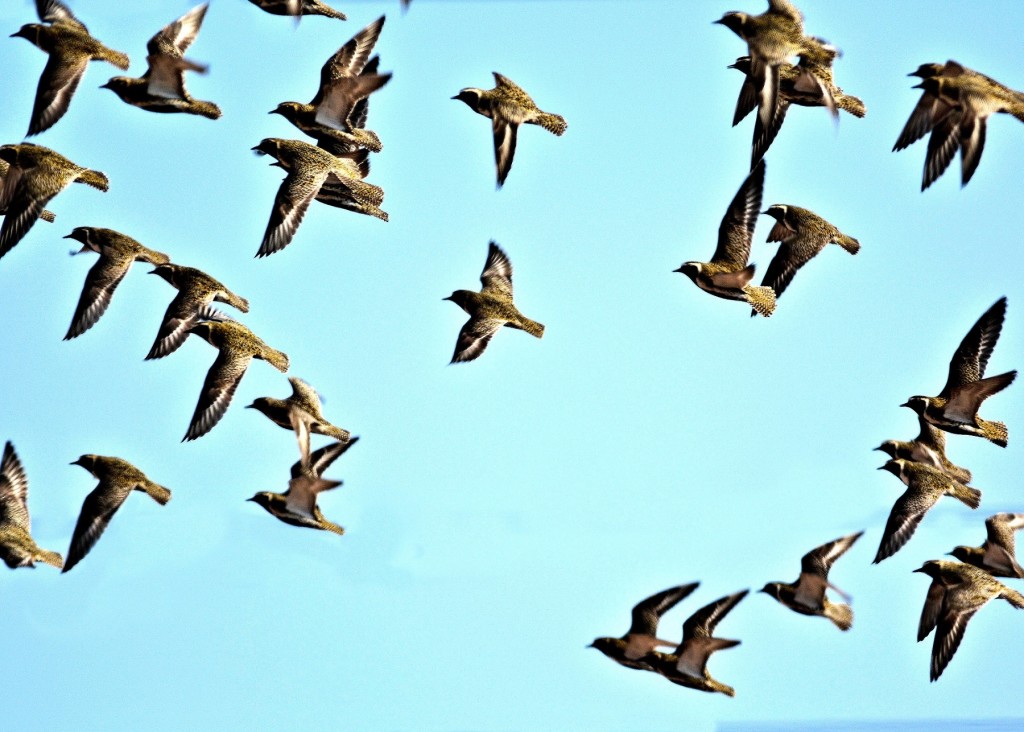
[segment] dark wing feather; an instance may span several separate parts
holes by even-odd
[[[710,637],[718,623],[748,594],[749,590],[744,590],[719,599],[705,606],[690,616],[683,624],[683,642],[680,647],[684,644],[687,639],[698,637]]]
[[[79,56],[63,53],[57,47],[50,55],[39,81],[28,132],[29,137],[51,128],[66,112],[72,98],[85,72],[89,60],[89,56]]]
[[[935,637],[933,643],[930,674],[931,681],[935,681],[939,678],[958,648],[962,640],[968,621],[977,612],[977,608],[962,610],[958,612],[948,611],[939,618]]]
[[[80,335],[96,324],[109,306],[114,291],[127,274],[129,268],[118,262],[101,256],[88,273],[70,326],[64,340],[70,340]]]
[[[1000,334],[1006,311],[1006,297],[998,300],[982,315],[965,336],[951,359],[947,381],[939,396],[948,399],[956,388],[978,381],[983,377],[989,359]]]
[[[346,442],[336,441],[309,454],[309,468],[315,476],[320,477],[328,467],[360,439],[357,435]],[[303,476],[301,461],[297,461],[291,468],[291,478],[295,479]]]
[[[752,238],[761,205],[765,174],[765,164],[762,160],[752,170],[732,200],[720,225],[717,248],[711,262],[731,265],[736,269],[741,269],[746,266],[749,255]]]
[[[935,627],[942,609],[946,592],[945,586],[939,581],[933,580],[929,588],[922,611],[917,637],[918,643],[929,635]]]
[[[516,147],[518,125],[505,120],[500,115],[495,115],[492,119],[492,126],[495,158],[497,173],[497,184],[499,188],[503,185],[511,169]]]
[[[26,474],[12,444],[8,440],[5,444],[2,460],[0,460],[0,523],[12,523],[28,531],[30,527],[30,519],[27,504],[28,483]]]
[[[291,170],[279,187],[264,237],[256,257],[263,257],[281,250],[291,242],[310,204],[316,196],[324,182],[328,171],[313,173],[303,169]]]
[[[513,286],[512,282],[513,270],[511,263],[504,251],[492,240],[489,244],[488,256],[481,275],[482,291],[488,293],[502,295],[511,299],[513,295]]]
[[[927,496],[914,489],[908,488],[895,502],[887,521],[880,544],[873,563],[878,563],[896,553],[912,536],[926,513],[937,499],[937,495],[933,497]]]
[[[471,317],[461,328],[451,363],[471,361],[480,356],[496,332],[504,325],[505,321],[498,319],[483,319]]]
[[[199,399],[184,441],[197,439],[207,433],[218,423],[225,413],[240,382],[252,358],[249,354],[237,355],[221,350],[205,379]]]
[[[128,494],[126,492],[119,502],[107,481],[101,480],[98,486],[85,498],[71,541],[62,571],[66,573],[82,560],[97,542],[109,524],[113,516],[123,503]]]
[[[632,622],[627,634],[638,635],[655,636],[660,617],[699,587],[699,583],[691,583],[686,585],[676,586],[655,594],[636,604],[632,610]]]

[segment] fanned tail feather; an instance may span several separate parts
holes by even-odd
[[[221,117],[222,113],[219,107],[215,104],[211,102],[198,100],[193,100],[191,107],[193,111],[200,115],[210,119],[217,119]]]
[[[853,620],[853,612],[851,607],[846,604],[838,604],[830,603],[825,610],[825,616],[835,624],[840,630],[845,631],[849,630],[852,626]]]
[[[147,483],[144,487],[144,491],[155,500],[162,505],[166,505],[169,501],[171,497],[171,491],[168,489],[156,483]]]
[[[865,117],[866,113],[866,108],[862,100],[857,97],[845,94],[841,94],[836,100],[838,107],[859,118]]]
[[[836,242],[845,250],[851,254],[857,254],[861,247],[859,240],[841,233]]]
[[[99,171],[88,169],[84,169],[78,175],[77,182],[81,182],[105,192],[109,189],[109,179],[105,174]]]
[[[41,550],[35,558],[36,559],[46,563],[59,569],[63,569],[63,557],[59,553],[46,550]]]
[[[755,312],[765,317],[770,317],[774,311],[776,304],[776,293],[771,287],[765,286],[755,286],[747,285],[742,288],[748,302]]]
[[[981,491],[975,488],[956,483],[952,495],[959,500],[971,508],[976,509],[979,507],[981,498]]]
[[[56,217],[54,213],[48,210],[43,210],[40,215],[40,218],[45,221],[50,223],[54,222]]]
[[[541,113],[534,122],[557,136],[561,136],[567,129],[567,123],[563,116],[555,114]]]
[[[1001,422],[983,420],[979,419],[980,425],[985,438],[1001,447],[1006,447],[1008,442],[1008,430],[1005,424]]]
[[[99,57],[103,60],[107,61],[122,70],[128,70],[130,64],[128,55],[124,53],[107,48],[103,48]]]

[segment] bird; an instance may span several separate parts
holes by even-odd
[[[765,173],[765,163],[761,160],[749,174],[730,204],[720,225],[716,250],[710,262],[687,261],[674,271],[686,275],[702,290],[721,298],[746,302],[767,318],[775,309],[776,294],[770,287],[749,285],[755,271],[755,265],[747,263],[753,234],[761,204]]]
[[[523,123],[538,125],[559,137],[567,130],[567,122],[563,116],[542,111],[525,91],[509,79],[498,72],[492,72],[496,83],[495,89],[487,90],[470,87],[461,89],[452,99],[463,101],[474,111],[492,120],[497,178],[497,189],[502,187],[510,171],[515,153],[518,126]]]
[[[208,7],[208,2],[194,8],[184,15],[166,26],[150,39],[147,45],[147,72],[140,78],[121,76],[113,77],[100,87],[112,90],[122,101],[144,110],[159,113],[187,113],[217,120],[222,114],[220,108],[212,102],[193,99],[186,89],[184,75],[186,70],[206,73],[208,67],[185,58],[183,54],[196,38]]]
[[[909,541],[926,513],[943,495],[953,496],[974,510],[980,505],[981,493],[978,489],[964,485],[940,470],[924,464],[897,458],[888,461],[878,469],[890,472],[901,480],[907,487],[906,491],[896,500],[888,518],[879,547],[873,562],[876,564],[893,555]]]
[[[7,161],[0,159],[0,192],[3,188],[3,181],[6,176],[10,166]],[[53,212],[44,209],[40,214],[39,218],[50,223],[54,222],[56,217]],[[7,212],[5,207],[0,209],[0,215],[5,215]]]
[[[280,103],[270,114],[279,114],[305,133],[316,139],[331,151],[331,144],[342,152],[352,152],[362,147],[378,153],[383,147],[376,133],[363,129],[366,116],[359,125],[356,119],[365,106],[359,104],[390,81],[392,74],[376,74],[376,62],[371,72],[367,72],[368,61],[384,24],[383,15],[356,34],[328,59],[322,68],[319,88],[313,99],[307,104],[291,101]]]
[[[779,67],[779,95],[776,113],[768,127],[762,126],[759,116],[755,127],[752,150],[752,164],[761,159],[779,132],[790,106],[794,104],[807,107],[824,107],[834,114],[839,109],[859,118],[866,116],[866,108],[861,98],[846,94],[835,84],[832,67],[835,59],[840,55],[838,49],[818,39],[809,38],[805,47],[799,54],[799,63],[795,65],[784,62]],[[743,56],[727,67],[736,69],[747,77],[743,84],[750,87],[745,94],[741,93],[733,121],[734,126],[757,107],[757,97],[750,79],[751,61],[749,56]]]
[[[277,138],[264,138],[253,150],[260,155],[269,155],[277,161],[271,164],[286,170],[287,174],[279,187],[264,236],[256,257],[264,257],[281,250],[291,242],[311,202],[316,198],[326,183],[346,190],[356,203],[378,208],[383,199],[384,193],[380,187],[364,182],[363,178],[370,172],[366,151],[358,151],[341,158],[321,148],[302,141]]]
[[[0,146],[0,159],[8,164],[0,195],[0,211],[6,212],[0,231],[0,258],[12,249],[27,233],[44,212],[45,205],[72,182],[80,182],[105,192],[109,187],[109,181],[105,173],[79,166],[54,150],[31,143]]]
[[[916,570],[931,577],[932,581],[927,594],[918,630],[918,643],[935,630],[930,668],[930,680],[934,682],[940,677],[960,645],[968,622],[978,610],[991,600],[998,598],[1006,600],[1017,609],[1024,608],[1024,595],[1002,584],[988,573],[971,565],[945,560],[929,560]]]
[[[67,573],[86,556],[104,532],[115,514],[133,490],[143,491],[160,504],[165,506],[171,498],[171,491],[148,478],[143,472],[126,460],[116,457],[84,454],[70,464],[82,467],[99,480],[98,486],[85,497],[72,537],[62,572]]]
[[[901,458],[911,461],[923,463],[947,473],[950,477],[966,485],[972,480],[971,471],[952,463],[945,454],[946,434],[932,425],[919,415],[918,417],[920,428],[919,434],[913,441],[907,442],[892,440],[885,441],[875,449],[884,452],[892,458]]]
[[[481,276],[482,289],[479,293],[467,290],[456,290],[449,296],[441,299],[452,301],[471,316],[460,330],[451,363],[472,361],[481,355],[496,332],[503,326],[522,330],[538,338],[543,337],[545,326],[524,316],[513,303],[512,265],[504,251],[492,240],[489,244],[488,254]]]
[[[70,325],[64,340],[73,339],[91,328],[105,312],[117,287],[124,278],[135,261],[140,260],[156,265],[167,264],[170,260],[168,255],[145,247],[133,238],[111,229],[95,227],[79,226],[63,238],[75,240],[83,244],[81,250],[71,251],[72,255],[96,251],[100,256],[87,275],[83,289]]]
[[[842,631],[850,630],[853,620],[853,610],[848,604],[834,603],[826,597],[826,588],[833,589],[849,602],[850,597],[828,581],[828,574],[834,562],[847,551],[864,532],[860,531],[837,539],[814,549],[802,557],[801,572],[796,582],[790,584],[779,582],[769,582],[759,591],[768,594],[790,609],[805,615],[826,617]]]
[[[1004,423],[982,419],[978,414],[981,403],[987,398],[1009,386],[1016,377],[1016,370],[985,378],[985,370],[1002,328],[1006,310],[1006,297],[998,300],[980,317],[961,342],[951,360],[946,383],[939,395],[933,397],[918,395],[910,397],[902,406],[910,408],[931,424],[947,432],[982,437],[1002,447],[1007,445],[1008,431]]]
[[[310,433],[314,433],[329,436],[341,443],[345,443],[352,439],[351,433],[328,422],[323,416],[320,396],[312,386],[298,377],[289,377],[288,381],[292,387],[292,394],[284,400],[271,397],[259,397],[246,407],[255,409],[280,427],[296,430],[303,462],[308,461],[310,453]]]
[[[105,60],[124,71],[129,68],[129,59],[126,54],[110,49],[90,35],[85,25],[78,20],[66,5],[58,0],[36,0],[37,12],[44,24],[26,24],[11,36],[26,39],[48,54],[49,58],[40,78],[27,134],[31,136],[47,130],[64,116],[90,60]]]
[[[283,373],[288,371],[289,361],[287,354],[270,347],[245,326],[240,323],[229,321],[202,320],[191,327],[188,333],[200,337],[218,349],[218,355],[208,372],[187,432],[182,441],[194,440],[206,434],[221,420],[252,358],[264,360]]]
[[[265,491],[257,493],[247,500],[256,503],[280,520],[291,525],[328,531],[340,535],[345,533],[341,526],[326,519],[317,504],[317,498],[320,493],[342,485],[341,481],[322,479],[322,474],[333,462],[359,440],[357,436],[345,441],[334,442],[311,453],[308,460],[301,460],[292,465],[288,491],[282,494]]]
[[[758,106],[758,117],[754,148],[763,151],[768,147],[758,140],[758,130],[765,131],[770,130],[779,112],[780,86],[780,68],[787,60],[810,47],[803,33],[803,16],[793,3],[786,0],[769,0],[769,8],[764,14],[756,15],[735,11],[729,12],[713,23],[727,27],[747,42],[750,61],[748,80],[741,89],[734,118],[741,118],[746,114],[742,110]],[[831,92],[827,86],[815,84],[825,96],[831,97]],[[755,155],[751,161],[752,168],[760,158]],[[835,109],[835,101],[825,103],[831,109]]]
[[[835,226],[810,210],[787,204],[774,204],[763,212],[777,221],[767,236],[767,242],[780,242],[779,249],[767,268],[761,285],[771,287],[777,298],[785,291],[797,271],[831,243],[837,244],[852,255],[858,254],[861,245],[858,240],[843,233]],[[757,314],[756,308],[750,315]]]
[[[658,646],[674,647],[678,644],[657,638],[657,627],[663,614],[697,589],[699,581],[669,588],[644,599],[633,607],[631,624],[626,634],[619,638],[605,637],[596,638],[588,647],[595,648],[621,665],[634,669],[651,671],[655,669],[646,661],[649,654]]]
[[[345,14],[329,6],[320,0],[250,0],[251,3],[268,13],[276,15],[303,16],[316,15],[343,20],[348,19]]]
[[[986,519],[987,538],[981,547],[956,546],[949,554],[962,561],[984,570],[993,576],[1019,578],[1024,578],[1024,570],[1016,559],[1014,533],[1024,527],[1024,513],[998,513]]]
[[[210,306],[213,301],[229,304],[244,313],[249,311],[248,301],[234,293],[216,279],[196,268],[166,262],[160,264],[148,274],[157,275],[176,288],[178,292],[167,308],[155,340],[145,360],[162,358],[177,350],[188,336],[189,329],[201,319],[224,319],[223,314]]]
[[[688,618],[683,624],[683,638],[671,655],[652,650],[646,661],[656,672],[675,684],[707,692],[717,692],[735,697],[735,688],[715,680],[706,669],[709,656],[716,651],[737,646],[741,641],[713,637],[713,632],[718,623],[749,593],[748,589],[721,598],[703,607]]]
[[[35,562],[43,562],[59,569],[63,566],[63,558],[59,553],[41,549],[30,534],[30,518],[27,504],[28,492],[28,480],[23,466],[11,442],[7,440],[0,463],[0,557],[10,569],[26,566],[34,568]]]

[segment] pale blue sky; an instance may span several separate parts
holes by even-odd
[[[96,481],[70,462],[85,452],[124,456],[174,492],[167,507],[133,494],[86,560],[65,576],[48,567],[0,573],[0,658],[5,659],[4,728],[32,730],[91,729],[713,729],[718,723],[1018,718],[1024,616],[1000,600],[977,613],[956,656],[937,684],[927,681],[931,640],[914,642],[928,579],[910,571],[960,544],[980,544],[988,514],[1024,510],[1020,481],[1024,420],[1020,383],[987,401],[982,414],[1010,425],[1009,448],[951,435],[949,457],[974,471],[981,509],[940,501],[905,548],[877,567],[871,563],[890,507],[903,488],[872,446],[916,435],[917,417],[900,403],[941,389],[951,354],[974,321],[1001,295],[1009,298],[1006,326],[988,368],[994,374],[1024,365],[1020,171],[1024,168],[1024,128],[1005,114],[991,120],[983,161],[968,188],[959,189],[959,161],[924,194],[919,192],[926,142],[889,152],[919,95],[907,71],[949,57],[1023,90],[1020,2],[802,2],[807,30],[842,47],[836,81],[868,105],[865,120],[795,107],[768,154],[764,203],[810,207],[862,242],[856,258],[833,246],[798,274],[770,320],[750,319],[745,305],[709,297],[672,269],[711,256],[721,215],[747,173],[752,120],[730,127],[741,75],[725,67],[746,51],[741,39],[711,22],[732,8],[762,12],[762,1],[416,1],[404,16],[398,2],[336,1],[350,21],[275,18],[242,0],[214,0],[190,56],[211,66],[209,75],[188,77],[191,94],[222,106],[222,120],[143,113],[98,87],[119,70],[92,63],[65,118],[33,140],[110,176],[109,193],[74,185],[51,202],[56,224],[39,223],[0,263],[0,438],[13,440],[29,475],[33,532],[42,546],[65,553],[81,504]],[[346,484],[321,500],[324,513],[348,529],[343,537],[288,527],[245,499],[258,490],[283,490],[297,453],[294,438],[245,406],[260,395],[286,396],[287,380],[262,361],[251,366],[222,422],[197,442],[180,444],[215,350],[195,337],[166,360],[143,362],[174,289],[136,265],[99,324],[73,342],[62,341],[93,256],[69,257],[64,235],[80,224],[114,228],[218,278],[252,304],[242,319],[324,395],[326,416],[362,438],[326,475]],[[263,137],[301,135],[271,110],[281,101],[312,98],[323,60],[381,12],[388,16],[377,50],[394,80],[371,100],[370,125],[385,143],[368,180],[385,188],[389,223],[313,203],[288,249],[254,260],[283,173],[249,151]],[[737,688],[737,698],[703,694],[615,664],[587,646],[595,636],[623,634],[634,602],[671,585],[700,580],[701,588],[665,617],[660,635],[674,639],[688,614],[723,594],[796,578],[802,553],[861,528],[867,533],[836,565],[831,579],[854,595],[855,625],[848,634],[752,592],[717,629],[743,645],[713,656],[711,674]],[[505,328],[476,363],[447,366],[464,313],[441,297],[476,284],[492,237],[509,253],[521,311],[548,326],[542,341]],[[490,123],[450,97],[466,86],[491,87],[491,70],[507,75],[570,125],[562,138],[525,126],[506,186],[496,193]],[[25,41],[4,37],[35,18],[33,2],[9,0],[0,6],[1,142],[22,140],[45,55]],[[141,75],[147,38],[196,3],[177,0],[68,2],[97,38],[132,57],[131,74]],[[762,273],[775,250],[762,216],[751,253]]]

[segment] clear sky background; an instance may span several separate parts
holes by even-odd
[[[749,318],[747,306],[707,296],[673,268],[712,255],[721,216],[747,173],[753,118],[729,127],[742,76],[726,66],[747,50],[740,38],[711,22],[737,5],[731,1],[416,1],[404,16],[397,1],[336,1],[350,21],[272,17],[243,0],[214,0],[190,56],[211,68],[187,80],[193,96],[220,104],[222,120],[144,113],[98,87],[119,70],[92,63],[65,118],[33,140],[110,176],[108,194],[76,184],[50,202],[57,223],[40,222],[0,263],[0,438],[13,440],[29,475],[33,532],[41,546],[66,553],[80,505],[97,481],[70,461],[87,452],[125,457],[174,493],[167,507],[132,494],[92,552],[67,576],[48,567],[0,573],[0,658],[4,658],[3,726],[8,729],[712,729],[719,723],[1018,718],[1024,615],[999,600],[974,616],[960,650],[938,683],[927,681],[931,641],[914,642],[928,579],[910,571],[961,544],[981,544],[987,515],[1024,509],[1020,482],[1024,421],[1021,383],[987,401],[982,414],[1010,425],[1009,448],[951,435],[949,457],[972,470],[984,496],[979,511],[943,498],[907,546],[880,566],[871,565],[888,512],[903,488],[873,446],[917,435],[916,415],[898,406],[912,394],[937,394],[958,341],[997,297],[1009,296],[1007,322],[988,368],[993,374],[1024,366],[1024,259],[1020,231],[1024,128],[1006,114],[992,119],[982,163],[968,188],[959,188],[959,160],[926,193],[919,192],[926,140],[900,153],[889,152],[920,94],[906,74],[924,62],[953,59],[1023,89],[1020,2],[802,2],[807,30],[842,47],[836,81],[868,105],[865,120],[794,107],[768,155],[764,202],[810,207],[863,244],[856,258],[832,246],[798,273],[771,320]],[[112,227],[218,278],[252,304],[243,320],[325,396],[325,416],[362,438],[326,475],[346,484],[321,498],[323,512],[348,530],[344,537],[286,526],[246,499],[258,490],[285,490],[296,440],[245,405],[261,395],[287,396],[287,380],[264,362],[253,362],[222,422],[197,442],[181,443],[215,350],[196,337],[167,359],[143,362],[174,289],[139,264],[126,276],[101,322],[75,341],[62,342],[93,256],[68,257],[76,242],[60,239],[78,225]],[[389,223],[314,203],[289,248],[254,260],[283,173],[249,150],[264,137],[302,137],[272,110],[280,101],[312,98],[324,60],[381,12],[388,16],[377,50],[394,78],[371,102],[369,124],[385,143],[368,180],[385,188]],[[712,657],[711,674],[738,689],[736,699],[679,688],[654,675],[622,668],[586,646],[595,636],[624,634],[634,602],[672,585],[701,580],[700,589],[663,618],[661,637],[677,638],[688,614],[724,594],[798,576],[800,556],[817,545],[864,528],[866,535],[835,566],[831,579],[854,596],[855,625],[848,634],[752,592],[717,629],[743,645]],[[519,308],[548,327],[542,341],[505,328],[476,363],[447,366],[465,314],[442,296],[476,286],[492,237],[511,257]],[[466,86],[492,87],[491,70],[507,75],[569,124],[562,138],[525,126],[505,189],[495,192],[490,123],[450,97]],[[0,4],[1,142],[22,141],[45,54],[10,33],[37,18],[29,0]],[[97,38],[132,57],[131,75],[143,73],[146,40],[195,4],[184,0],[81,0],[69,4]],[[751,255],[762,274],[777,246],[764,242],[773,220],[761,217]],[[761,0],[737,8],[761,13]]]

